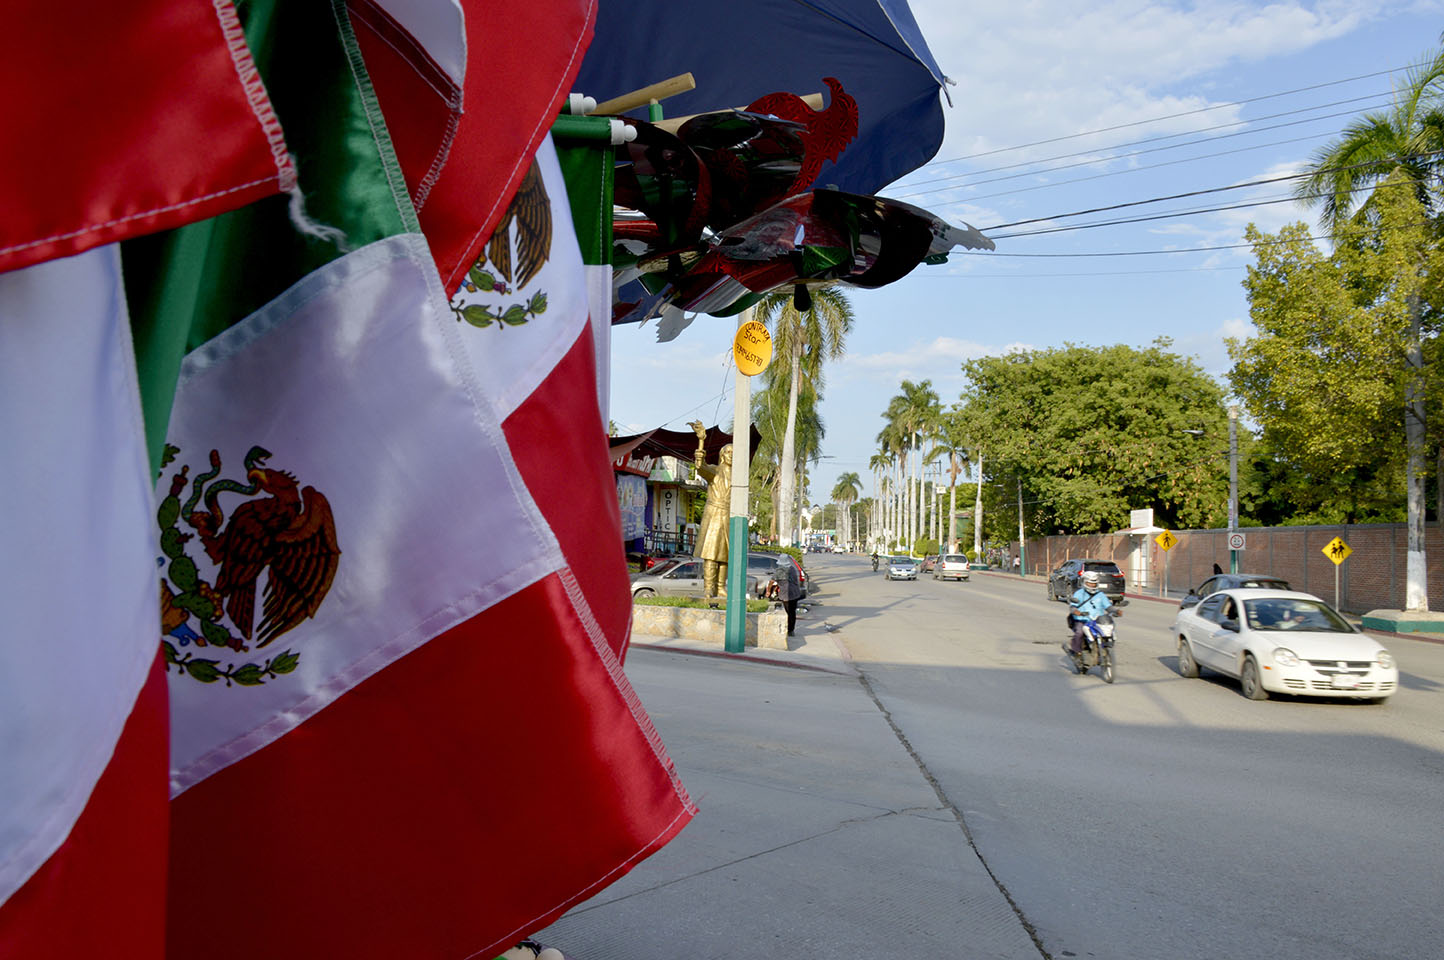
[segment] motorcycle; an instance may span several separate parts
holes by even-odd
[[[1114,618],[1122,615],[1122,607],[1128,604],[1128,600],[1120,600],[1094,619],[1085,621],[1085,649],[1078,654],[1071,651],[1071,635],[1075,618],[1071,612],[1066,619],[1070,632],[1070,641],[1064,642],[1064,647],[1079,674],[1086,674],[1092,666],[1100,667],[1102,677],[1106,683],[1113,683],[1115,678],[1113,653],[1115,629]]]

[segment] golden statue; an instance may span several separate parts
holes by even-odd
[[[708,483],[707,498],[698,534],[694,555],[703,559],[704,593],[706,597],[725,597],[728,562],[732,452],[732,444],[721,447],[716,467],[707,464],[705,448],[706,429],[700,420],[689,424],[699,438],[694,463],[698,475]]]

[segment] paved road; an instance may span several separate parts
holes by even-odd
[[[1073,674],[1062,651],[1064,606],[1046,601],[1044,584],[1000,575],[975,575],[971,582],[885,582],[862,556],[815,556],[808,561],[823,593],[812,613],[836,629],[876,696],[966,824],[980,854],[1050,955],[1111,958],[1328,957],[1412,958],[1436,954],[1444,935],[1439,886],[1444,860],[1439,814],[1444,791],[1444,645],[1385,638],[1401,664],[1401,689],[1386,705],[1311,700],[1250,702],[1226,679],[1185,680],[1176,673],[1170,605],[1135,599],[1120,620],[1118,682]]]

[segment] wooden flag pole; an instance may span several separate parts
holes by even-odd
[[[697,87],[693,76],[690,72],[675,76],[640,89],[597,104],[593,114],[616,115],[672,96],[691,91]]]

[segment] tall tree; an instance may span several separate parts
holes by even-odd
[[[940,416],[936,441],[929,456],[945,458],[947,463],[949,505],[945,527],[942,531],[941,542],[946,543],[948,552],[957,552],[955,521],[957,505],[957,479],[970,465],[970,440],[964,419],[956,407]]]
[[[846,294],[837,285],[812,289],[807,310],[799,310],[792,290],[777,290],[764,296],[757,306],[756,317],[771,328],[776,359],[766,374],[772,380],[785,376],[789,389],[788,419],[781,455],[782,468],[780,501],[783,505],[780,524],[784,544],[791,544],[791,514],[796,484],[797,460],[795,426],[798,395],[804,380],[819,397],[823,383],[823,365],[825,361],[838,359],[844,354],[846,338],[854,323],[854,313]]]
[[[1434,214],[1438,199],[1437,175],[1444,146],[1444,50],[1440,49],[1409,70],[1389,109],[1367,113],[1349,124],[1337,140],[1320,148],[1313,158],[1309,176],[1297,188],[1302,199],[1320,204],[1325,225],[1336,232],[1348,221],[1371,218],[1389,185],[1409,190],[1421,211]],[[1393,281],[1400,289],[1394,292],[1408,311],[1409,331],[1405,347],[1408,369],[1403,398],[1406,456],[1408,547],[1406,570],[1406,610],[1428,610],[1424,530],[1424,489],[1427,448],[1427,428],[1425,416],[1424,298],[1414,286],[1426,274],[1429,240],[1418,247],[1413,258],[1400,261]]]
[[[842,474],[837,481],[832,491],[832,499],[842,507],[842,513],[845,518],[850,518],[849,506],[860,497],[862,489],[860,477],[856,472],[849,471]],[[850,544],[852,540],[850,521],[845,528],[844,537],[846,542]]]
[[[1226,515],[1227,491],[1226,464],[1183,431],[1201,429],[1217,436],[1227,429],[1222,389],[1193,362],[1169,351],[1170,342],[1163,337],[1144,351],[1121,345],[1097,348],[1076,346],[982,358],[962,365],[969,382],[963,410],[988,442],[988,461],[979,481],[1006,479],[1006,488],[996,488],[999,525],[992,528],[1010,540],[1016,536],[1001,508],[1020,485],[1033,505],[1028,514],[1038,532],[1095,533],[1124,526],[1131,508],[1152,506],[1162,526],[1198,526]]]
[[[905,512],[902,531],[909,552],[922,532],[917,510],[922,501],[921,490],[914,491],[921,467],[920,462],[915,470],[913,461],[921,456],[921,437],[932,430],[940,415],[941,408],[938,396],[931,386],[930,379],[915,383],[905,379],[900,385],[900,393],[894,397],[884,415],[904,436],[905,458],[907,465]]]

